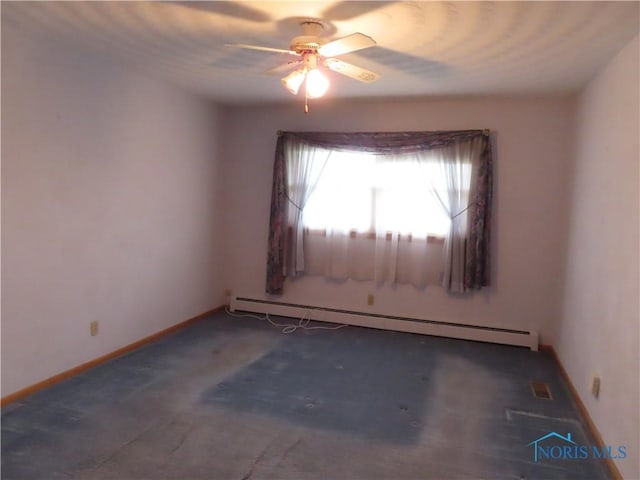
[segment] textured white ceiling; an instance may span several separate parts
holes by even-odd
[[[23,28],[59,35],[170,80],[222,103],[233,104],[289,99],[291,95],[283,89],[277,76],[267,76],[262,72],[293,59],[289,55],[228,48],[224,43],[243,43],[288,49],[290,39],[300,33],[295,17],[319,18],[329,22],[329,38],[336,38],[360,31],[374,38],[379,45],[339,58],[382,74],[379,81],[365,85],[332,72],[330,96],[349,97],[491,94],[531,94],[573,91],[582,86],[639,31],[640,3],[636,1],[624,2],[339,2],[296,1],[252,2],[13,2],[2,1],[2,18]]]

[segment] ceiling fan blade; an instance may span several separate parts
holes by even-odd
[[[271,52],[278,53],[282,53],[294,55],[299,55],[295,51],[275,48],[258,46],[242,44],[225,44],[225,46],[230,47],[255,50]]]
[[[173,0],[165,3],[174,3],[188,8],[217,14],[233,18],[257,22],[267,22],[273,20],[268,14],[260,10],[254,8],[248,5],[230,1],[178,1]]]
[[[325,57],[332,57],[359,50],[377,45],[376,42],[370,37],[361,33],[355,33],[344,37],[340,38],[323,45],[317,50],[319,54]]]
[[[323,18],[329,18],[333,21],[341,21],[350,20],[362,16],[380,8],[385,7],[394,2],[380,1],[381,0],[372,1],[357,1],[349,0],[347,1],[340,1],[336,2],[322,14]]]
[[[270,69],[264,72],[265,74],[270,75],[279,75],[290,70],[299,66],[302,62],[302,60],[295,60],[290,62],[285,63]]]
[[[331,70],[357,80],[366,83],[371,83],[375,81],[379,78],[379,74],[370,71],[342,61],[334,58],[329,58],[324,61],[324,65]]]

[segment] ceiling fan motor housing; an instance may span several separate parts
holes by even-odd
[[[304,35],[302,36],[298,36],[292,39],[290,49],[294,51],[299,54],[307,52],[316,52],[322,44],[317,36],[312,36]]]
[[[321,22],[310,19],[299,23],[303,34],[292,39],[290,47],[292,50],[299,54],[313,52],[313,53],[317,52],[318,48],[324,43],[320,37],[324,31],[325,27]]]

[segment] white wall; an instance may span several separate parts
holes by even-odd
[[[218,161],[220,111],[210,104],[65,43],[21,32],[2,18],[2,396],[11,393],[222,304],[220,197]],[[101,333],[95,337],[89,336],[89,322],[99,320]]]
[[[370,102],[318,101],[312,104],[309,115],[303,114],[301,101],[293,105],[238,108],[229,110],[225,124],[224,168],[226,175],[227,218],[226,223],[229,268],[228,286],[238,295],[264,299],[266,252],[272,169],[277,130],[369,131],[491,129],[497,142],[495,169],[494,258],[493,287],[465,298],[448,296],[440,287],[428,287],[424,292],[408,286],[378,288],[371,282],[335,283],[316,277],[309,277],[286,284],[283,301],[446,321],[536,330],[542,333],[544,342],[553,343],[550,335],[559,319],[566,217],[566,189],[571,143],[569,138],[574,105],[572,97],[549,97],[545,98],[493,98],[424,100],[399,102]],[[376,295],[376,306],[368,307],[365,301],[368,293]]]
[[[626,479],[640,479],[639,404],[639,346],[639,248],[639,171],[640,155],[639,40],[637,36],[588,85],[579,98],[576,128],[576,158],[571,205],[567,259],[565,298],[556,351],[607,444],[627,445],[628,458],[616,463]],[[590,395],[591,378],[597,372],[603,377],[599,400]]]

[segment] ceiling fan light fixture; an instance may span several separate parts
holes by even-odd
[[[314,69],[309,71],[306,77],[306,93],[309,98],[317,98],[322,97],[326,93],[328,89],[330,84],[328,79],[319,69]]]
[[[306,76],[306,69],[299,69],[292,72],[285,77],[281,79],[281,82],[288,91],[294,95],[297,95],[300,87],[304,81]]]

